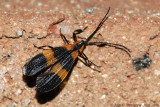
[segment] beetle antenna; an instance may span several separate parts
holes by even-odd
[[[109,9],[108,9],[106,14],[99,24],[95,31],[86,39],[85,43],[86,43],[87,45],[88,41],[92,40],[91,39],[97,32],[108,18],[110,16],[107,16],[110,10],[110,6]]]

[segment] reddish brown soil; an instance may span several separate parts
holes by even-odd
[[[132,105],[129,107],[148,105],[156,107],[160,106],[160,43],[158,42],[160,39],[160,3],[158,0],[77,0],[32,0],[1,0],[0,7],[0,105],[5,106],[51,106],[60,107],[69,106],[73,107],[76,106],[83,107],[81,106],[93,107],[120,106],[122,107]],[[64,44],[59,35],[59,29],[61,28],[64,35],[71,41],[72,33],[74,30],[88,26],[88,29],[79,36],[84,37],[88,37],[94,30],[107,11],[108,7],[111,7],[110,16],[99,32],[103,35],[99,37],[99,41],[103,40],[108,42],[121,44],[127,47],[132,51],[131,58],[123,51],[111,47],[101,48],[94,46],[88,46],[84,52],[88,57],[92,61],[98,65],[102,66],[101,73],[95,71],[85,66],[80,62],[75,66],[64,88],[58,94],[55,92],[42,96],[36,97],[35,87],[30,87],[23,81],[22,68],[29,59],[43,50],[34,49],[34,45],[41,46],[43,45],[60,46]],[[137,72],[133,67],[132,63],[132,59],[139,57],[146,53],[150,45],[152,45],[149,51],[149,56],[153,59],[150,67]],[[53,27],[50,32],[48,30],[49,25],[63,18],[65,18],[65,20]],[[90,8],[93,8],[93,12],[90,13],[85,10]],[[152,40],[149,39],[155,35],[159,35]],[[51,32],[53,34],[46,36],[46,35]],[[97,39],[93,39],[92,41],[97,41]],[[31,80],[30,84],[35,82]],[[132,74],[136,75],[128,76]]]

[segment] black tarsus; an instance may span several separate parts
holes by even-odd
[[[84,61],[79,58],[77,59],[80,61],[85,65],[88,67],[98,72],[101,72],[100,70],[98,70],[91,67],[92,64],[95,65],[96,67],[100,68],[100,66],[98,66],[89,60],[86,60],[84,59]],[[86,61],[84,62],[84,61]],[[82,57],[81,57],[82,58]]]
[[[106,20],[107,20],[109,16],[107,16],[110,10],[110,6],[106,14],[99,24],[95,31],[89,36],[85,42],[87,44],[89,40],[90,42],[91,39],[97,32],[101,27]]]
[[[89,26],[85,27],[82,31],[82,29],[78,29],[73,32],[73,40],[76,41],[77,41],[77,36],[76,35],[81,33],[85,31],[88,27]]]
[[[93,65],[99,68],[100,67],[102,66],[98,66],[88,59],[88,58],[83,52],[82,55],[80,57],[84,59],[86,62],[86,64],[87,62],[89,66]]]
[[[66,38],[65,35],[62,34],[61,29],[60,27],[60,35],[65,44],[69,44],[69,42]]]

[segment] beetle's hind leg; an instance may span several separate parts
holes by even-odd
[[[80,60],[83,64],[92,69],[96,71],[101,72],[100,70],[96,69],[91,67],[91,64],[87,63],[86,60],[84,61],[79,58],[77,59]]]
[[[95,64],[91,61],[89,60],[87,56],[83,53],[79,56],[83,59],[85,60],[83,62],[79,57],[79,59],[83,64],[96,71],[100,72],[100,70],[95,69],[91,67],[93,65],[97,67],[98,68],[102,67]]]

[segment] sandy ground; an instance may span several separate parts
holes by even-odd
[[[62,107],[66,106],[75,107],[75,106],[82,107],[104,107],[108,106],[117,107],[123,107],[127,106],[132,107],[148,106],[156,107],[160,106],[160,43],[158,42],[160,39],[160,4],[159,0],[58,0],[12,0],[1,0],[0,7],[0,105],[3,106],[14,107],[23,106],[37,106]],[[95,36],[99,39],[92,39],[92,41],[107,41],[113,43],[121,44],[127,47],[132,51],[130,57],[122,50],[111,47],[105,47],[101,48],[94,46],[88,46],[84,52],[88,57],[92,61],[98,65],[102,66],[100,73],[88,68],[79,61],[73,69],[68,81],[65,81],[65,86],[50,93],[42,94],[36,93],[35,88],[35,79],[30,77],[26,83],[22,73],[22,68],[27,61],[35,55],[43,51],[34,47],[34,45],[38,46],[49,45],[54,47],[64,45],[59,35],[59,29],[61,28],[64,35],[72,42],[72,32],[77,29],[82,29],[87,26],[88,26],[87,30],[78,36],[87,38],[92,33],[103,17],[109,7],[111,7],[110,16],[109,18]],[[149,55],[152,60],[151,67],[143,69],[137,72],[133,67],[132,62],[133,58],[142,57],[148,50]],[[64,18],[66,19],[62,22],[49,28],[51,24]],[[99,32],[102,36],[98,36]]]

